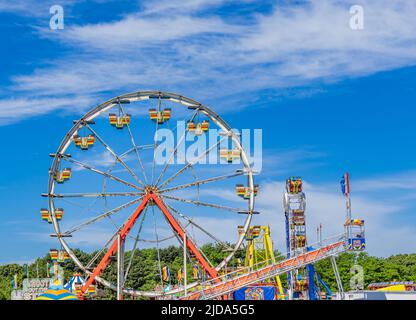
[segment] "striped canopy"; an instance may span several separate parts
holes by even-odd
[[[74,274],[74,276],[64,285],[64,289],[65,289],[71,292],[75,292],[75,285],[77,284],[81,284],[82,286],[85,282],[84,278],[79,274]]]
[[[58,285],[54,284],[55,285],[50,286],[45,292],[36,298],[36,300],[78,300],[77,296],[68,291],[68,290],[64,289],[62,285]]]

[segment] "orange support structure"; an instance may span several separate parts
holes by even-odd
[[[125,239],[139,217],[148,204],[152,202],[156,204],[165,216],[173,230],[178,234],[181,239],[183,239],[184,231],[180,225],[171,214],[163,202],[151,188],[145,195],[142,201],[137,208],[126,222],[123,228],[120,232],[121,241],[125,242]],[[98,265],[94,269],[83,286],[79,295],[81,297],[83,293],[87,291],[89,287],[98,275],[99,277],[111,261],[111,256],[114,256],[118,249],[118,239],[115,240]],[[186,246],[193,254],[205,271],[213,278],[215,282],[220,282],[217,270],[210,265],[201,254],[196,246],[189,237],[187,237]]]

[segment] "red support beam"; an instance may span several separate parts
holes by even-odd
[[[111,261],[111,256],[114,256],[118,249],[118,239],[115,240],[104,256],[100,262],[90,275],[85,283],[82,288],[80,295],[87,291],[89,287],[93,283],[94,279],[102,273]],[[148,203],[149,201],[149,197],[147,193],[140,204],[130,217],[126,222],[123,228],[120,232],[121,241],[124,241],[126,237],[143,211]]]
[[[152,202],[158,206],[167,219],[171,227],[182,240],[184,237],[184,231],[180,225],[171,214],[161,199],[156,194],[153,190],[147,190],[147,192],[140,204],[130,217],[125,223],[124,226],[120,232],[121,241],[123,242],[139,217],[148,204]],[[81,289],[80,297],[82,297],[83,293],[87,291],[89,287],[98,275],[99,277],[111,261],[111,256],[115,255],[118,249],[118,242],[116,238],[115,240],[98,265],[94,269]],[[191,239],[187,236],[186,247],[192,252],[199,263],[208,274],[213,278],[215,282],[221,282],[217,270],[210,265],[205,259]]]
[[[218,277],[219,276],[217,270],[210,265],[205,259],[200,252],[196,246],[192,241],[188,235],[186,238],[186,247],[192,252],[199,263],[208,274],[217,282],[222,282]],[[184,231],[180,225],[170,213],[163,202],[156,194],[152,193],[150,196],[165,216],[173,230],[178,234],[181,239],[185,238],[184,237]]]

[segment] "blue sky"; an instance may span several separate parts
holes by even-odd
[[[308,203],[308,219],[311,237],[316,224],[323,222],[325,235],[331,236],[343,230],[343,200],[339,190],[339,178],[345,170],[351,172],[353,212],[367,221],[368,252],[380,256],[404,252],[416,252],[416,200],[415,132],[414,128],[416,92],[416,4],[411,0],[387,1],[253,1],[199,0],[130,2],[98,0],[90,1],[0,1],[1,52],[0,131],[3,143],[0,182],[2,210],[0,263],[31,260],[57,245],[46,237],[52,231],[40,220],[38,210],[47,204],[40,194],[46,191],[50,159],[48,154],[56,148],[72,121],[102,101],[125,92],[152,89],[181,93],[209,105],[234,127],[263,130],[263,172],[256,178],[262,188],[255,205],[261,213],[254,222],[271,224],[276,247],[283,250],[284,232],[281,198],[284,178],[293,174],[304,177]],[[53,31],[49,29],[49,9],[52,4],[60,4],[64,7],[65,29]],[[364,30],[351,30],[349,9],[352,4],[363,5],[365,16]],[[224,233],[236,223],[230,219],[224,222]]]

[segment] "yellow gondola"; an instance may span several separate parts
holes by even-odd
[[[82,150],[87,150],[94,145],[95,141],[95,135],[93,134],[89,134],[88,136],[82,137],[79,135],[75,135],[73,139],[75,146],[79,147]]]
[[[53,262],[62,263],[68,262],[70,259],[70,258],[69,254],[65,251],[53,249],[50,250],[50,255],[51,259]]]
[[[54,249],[50,249],[50,257],[52,261],[57,261],[58,259],[59,253],[58,255],[58,250]]]
[[[347,223],[346,221],[345,226],[350,226],[348,225],[357,226],[364,226],[364,220],[360,219],[352,219],[351,221],[347,220]]]
[[[295,290],[298,291],[306,291],[308,287],[308,284],[306,279],[298,279],[297,281],[296,279],[295,286]]]
[[[157,122],[158,124],[162,124],[166,121],[170,120],[171,116],[171,110],[172,109],[168,108],[163,109],[165,110],[159,111],[153,108],[152,107],[149,111],[150,119]]]
[[[293,194],[297,194],[302,192],[302,179],[299,177],[291,177],[286,180],[286,188],[287,192]]]
[[[50,223],[51,223],[50,215],[48,210],[44,208],[42,208],[41,210],[40,208],[41,218],[42,220],[47,221]]]
[[[81,293],[82,286],[82,283],[78,283],[74,284],[74,292],[77,296],[78,295]]]
[[[118,116],[115,114],[111,113],[110,115],[109,113],[109,119],[110,125],[114,126],[118,129],[123,129],[125,125],[129,125],[131,121],[131,116],[130,114],[126,114],[122,116]]]
[[[252,233],[253,238],[259,237],[260,236],[261,228],[260,226],[252,226],[254,227],[250,227],[251,235]]]
[[[39,211],[41,212],[41,216],[42,220],[46,221],[51,224],[52,223],[52,219],[48,209],[43,208]],[[62,208],[59,208],[55,209],[55,216],[57,220],[61,220],[62,219],[64,210]]]
[[[57,183],[63,183],[67,180],[70,179],[71,175],[71,169],[69,168],[65,168],[61,171],[59,171],[55,173],[54,178]]]
[[[237,195],[244,198],[245,199],[249,199],[250,197],[251,192],[250,188],[245,186],[241,184],[237,184],[236,187],[236,191]],[[258,193],[259,187],[258,185],[254,185],[254,189],[253,191],[255,197]]]
[[[227,149],[220,149],[220,157],[225,159],[228,163],[231,163],[236,159],[240,158],[241,154],[241,151],[237,148],[231,150]]]
[[[94,295],[96,292],[96,287],[95,285],[91,285],[89,286],[87,291],[89,295]]]
[[[293,210],[292,211],[292,216],[293,224],[296,225],[305,225],[305,223],[304,210],[300,209],[295,209]]]
[[[260,236],[261,230],[261,226],[250,226],[245,235],[246,240],[251,240]],[[244,230],[244,227],[242,226],[238,226],[238,231],[239,235],[243,234]]]
[[[306,239],[304,235],[298,235],[300,236],[295,236],[295,245],[297,248],[301,248],[305,247],[306,243]]]
[[[64,210],[61,208],[56,208],[55,211],[55,216],[57,220],[61,220],[63,216]]]
[[[191,132],[198,136],[199,135],[201,135],[209,129],[209,121],[205,120],[201,121],[203,122],[197,123],[190,121],[187,124],[188,133],[189,132]]]

